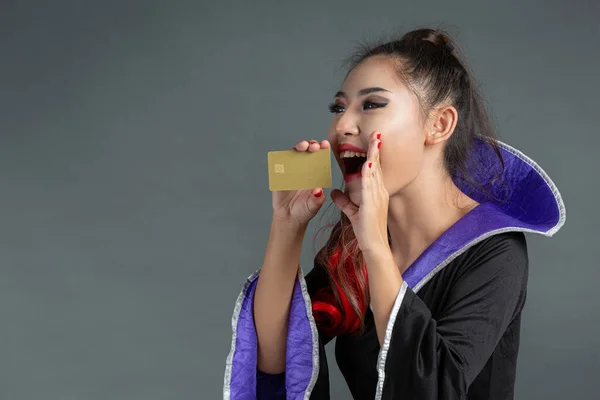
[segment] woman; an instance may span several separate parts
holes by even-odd
[[[346,190],[332,190],[331,197],[342,213],[305,279],[299,264],[301,245],[308,224],[325,202],[322,189],[273,192],[273,220],[262,269],[248,279],[234,310],[232,347],[227,362],[224,393],[226,399],[329,399],[329,384],[324,345],[336,336],[336,359],[354,399],[509,399],[513,397],[521,317],[526,295],[528,260],[524,231],[551,236],[565,223],[565,208],[556,187],[537,164],[510,146],[496,141],[474,82],[446,33],[422,28],[409,32],[398,40],[364,50],[354,58],[349,73],[329,110],[334,114],[327,141],[301,141],[294,147],[298,151],[332,150],[345,178]]]

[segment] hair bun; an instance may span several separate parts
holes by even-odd
[[[420,31],[424,36],[421,40],[427,41],[440,48],[445,49],[451,53],[455,48],[451,40],[448,35],[446,35],[443,31],[430,29],[425,29]]]
[[[445,47],[451,52],[454,50],[454,46],[451,42],[449,37],[446,35],[442,33],[440,33],[439,36],[441,44],[441,45]]]

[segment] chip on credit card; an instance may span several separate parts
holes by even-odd
[[[269,184],[270,191],[297,190],[318,188],[328,188],[332,186],[331,163],[331,154],[330,149],[321,149],[315,152],[291,150],[277,151],[268,152]]]

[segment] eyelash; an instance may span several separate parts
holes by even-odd
[[[364,105],[362,106],[372,105],[375,107],[371,108],[370,109],[384,108],[387,104],[388,103],[380,103],[368,101],[365,101]],[[336,114],[341,111],[338,110],[344,108],[340,105],[336,103],[331,103],[328,107],[330,112]]]

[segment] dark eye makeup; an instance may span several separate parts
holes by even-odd
[[[369,110],[386,107],[387,103],[369,101],[365,101],[363,104],[363,109],[365,110]],[[330,104],[328,108],[330,112],[335,114],[340,113],[344,111],[344,108],[339,104],[334,102]]]

